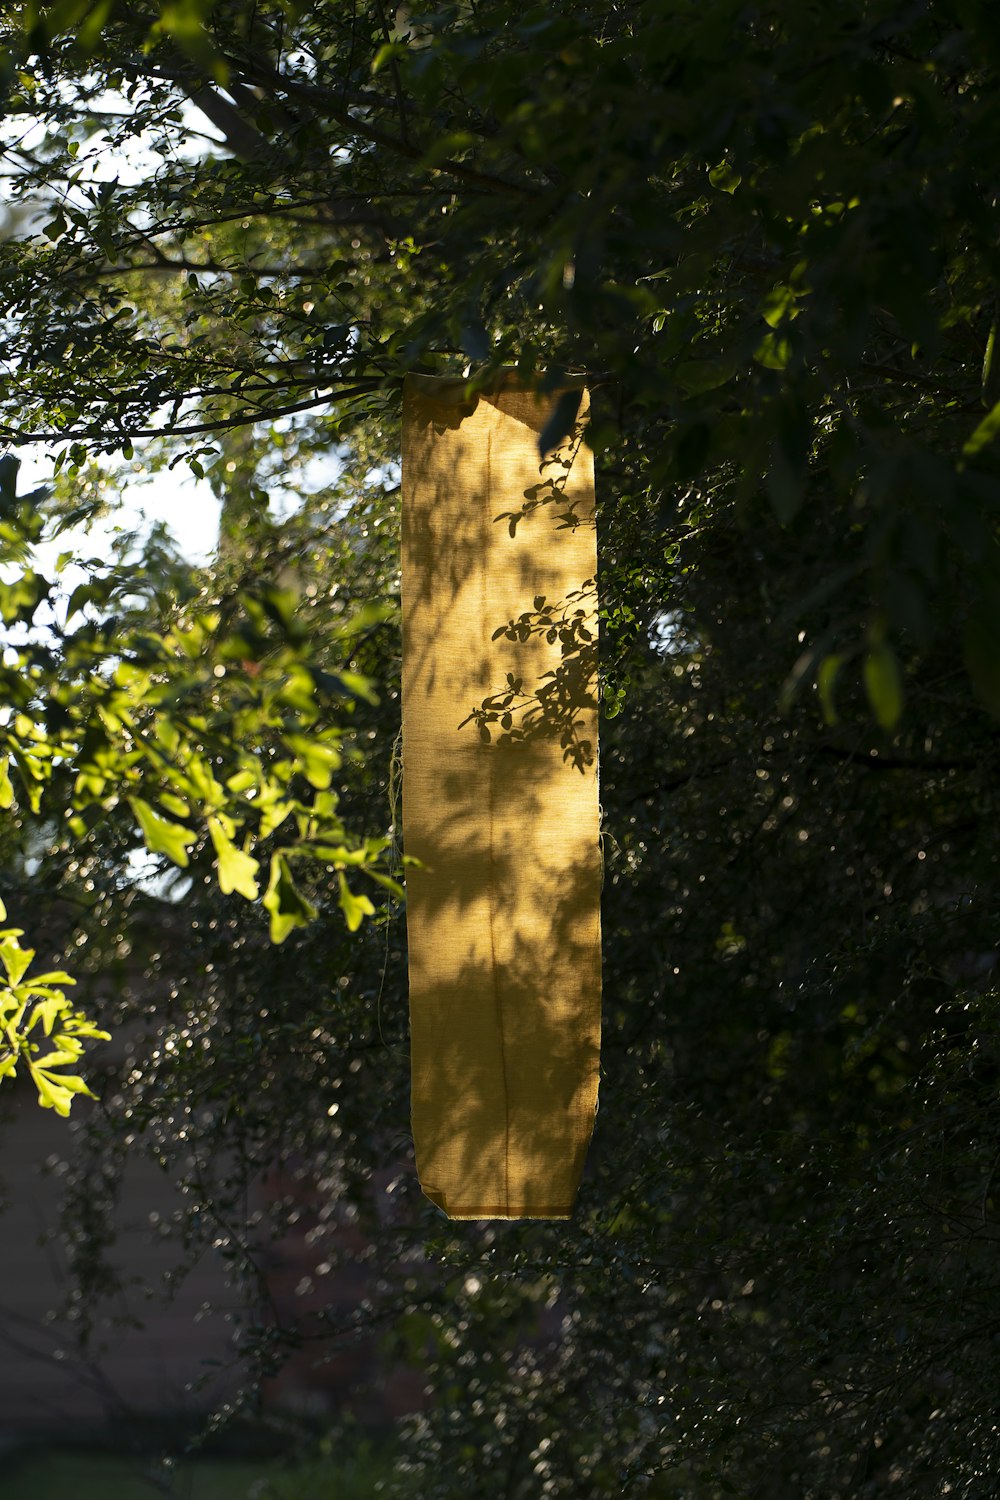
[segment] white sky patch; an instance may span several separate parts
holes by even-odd
[[[109,557],[115,530],[144,532],[157,522],[165,523],[183,557],[192,564],[208,563],[218,546],[221,505],[207,480],[198,480],[183,464],[150,474],[143,461],[144,442],[134,438],[135,459],[109,472],[109,499],[118,494],[106,519],[66,532],[35,550],[37,568],[51,577],[59,554],[72,551],[82,557]],[[116,181],[125,188],[150,180],[162,166],[163,154],[155,148],[157,130],[142,131],[120,148],[110,148],[107,135],[116,128],[115,116],[127,115],[132,107],[123,95],[108,91],[91,101],[92,118],[108,117],[108,121],[82,138],[72,168],[82,173],[79,188],[91,183]],[[279,523],[297,512],[305,496],[334,483],[340,471],[340,460],[331,452],[290,467],[287,482],[271,482],[269,511]],[[204,115],[189,101],[179,101],[182,121],[169,130],[173,155],[194,160],[206,150],[220,147],[227,154],[223,139]],[[57,205],[59,199],[50,190],[27,197],[14,207],[0,206],[0,234],[28,237],[38,233]],[[8,174],[18,169],[18,147],[29,152],[41,143],[45,128],[16,116],[0,123],[0,148]],[[13,450],[22,462],[17,487],[21,493],[51,482],[54,451],[60,444],[23,444]],[[78,207],[90,206],[77,189],[67,186],[66,202],[79,198]],[[61,579],[71,589],[77,580],[71,563]],[[290,430],[294,418],[275,424]]]
[[[115,528],[143,531],[159,520],[169,528],[182,555],[193,564],[209,561],[218,546],[220,504],[206,481],[200,481],[181,467],[153,475],[141,474],[141,447],[136,446],[137,483],[130,484],[125,469],[120,486],[121,501],[105,520],[61,534],[59,538],[36,549],[37,567],[44,573],[52,573],[58,554],[71,550],[84,557],[110,555],[110,544]],[[81,182],[117,181],[130,186],[149,179],[160,165],[161,156],[151,148],[152,133],[146,131],[130,140],[125,149],[109,150],[104,129],[97,129],[81,144],[73,168],[84,169]],[[6,223],[0,225],[0,232],[30,237],[55,206],[51,192],[25,199],[16,207],[3,206]],[[13,450],[21,461],[17,490],[21,493],[52,482],[53,457],[42,443],[21,445]],[[0,124],[0,145],[30,150],[41,142],[45,129],[39,124],[27,129],[17,116]],[[182,142],[186,131],[210,138],[203,144],[221,144],[221,139],[195,106],[185,103],[183,125],[174,138]],[[93,101],[94,116],[127,114],[132,107],[123,95],[108,92]],[[6,158],[7,168],[17,168],[17,151]],[[68,569],[64,579],[73,586]],[[182,154],[197,155],[197,150]]]
[[[52,574],[59,554],[71,551],[82,557],[110,558],[112,537],[116,529],[144,531],[161,520],[171,532],[183,557],[193,564],[208,563],[217,549],[221,506],[207,481],[200,481],[179,466],[175,470],[143,475],[131,486],[126,473],[120,485],[120,503],[115,504],[106,518],[64,532],[52,542],[45,542],[35,549],[36,565],[42,573]],[[23,445],[15,450],[22,463],[18,478],[18,493],[52,483],[53,460],[40,445]],[[71,587],[74,581],[68,568],[62,578]]]

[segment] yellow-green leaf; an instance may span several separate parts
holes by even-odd
[[[35,955],[33,950],[22,948],[15,937],[5,935],[0,944],[0,958],[6,971],[8,982],[11,986],[17,985],[30,965]]]
[[[772,331],[765,335],[754,352],[754,358],[760,364],[768,368],[784,370],[787,366],[791,357],[791,344],[787,337]]]
[[[787,318],[791,319],[797,316],[796,293],[790,286],[781,285],[774,288],[765,295],[762,305],[762,314],[770,328],[775,329]]]
[[[723,161],[709,170],[708,175],[710,183],[718,190],[730,194],[734,194],[742,180],[741,175],[729,164]]]
[[[844,661],[843,654],[832,654],[825,657],[820,664],[817,673],[817,684],[824,721],[829,725],[835,725],[838,720],[834,698],[834,687],[837,676]]]
[[[182,869],[188,865],[187,849],[196,842],[195,835],[187,827],[163,817],[141,798],[130,796],[128,800],[137,820],[145,843],[150,852],[164,854]]]
[[[863,672],[865,686],[868,698],[880,727],[887,731],[895,730],[901,716],[903,705],[903,688],[899,662],[893,649],[886,641],[874,643],[866,657]]]
[[[338,746],[302,735],[289,734],[283,736],[284,742],[297,758],[302,773],[315,789],[324,790],[330,786],[333,771],[339,768],[342,762],[342,755]]]
[[[343,846],[336,846],[317,843],[311,847],[311,852],[318,857],[336,865],[364,865],[367,857],[364,850],[351,850]]]
[[[965,457],[974,457],[991,444],[1000,432],[1000,402],[997,402],[979,423],[963,446],[962,452]]]
[[[9,773],[9,756],[4,755],[0,761],[0,809],[8,809],[13,805],[14,795]]]
[[[228,789],[237,794],[257,785],[259,775],[253,770],[248,768],[239,771],[228,777],[225,784]]]
[[[286,858],[281,854],[274,854],[271,859],[269,884],[262,903],[270,914],[270,938],[276,944],[281,944],[295,927],[308,925],[316,916],[316,909],[302,894],[295,885]]]
[[[345,918],[349,931],[357,931],[365,915],[372,916],[375,912],[374,905],[367,896],[354,894],[350,889],[342,871],[339,875],[340,898],[339,903],[344,912]]]
[[[32,1069],[40,1069],[48,1071],[52,1069],[76,1063],[80,1058],[82,1051],[82,1045],[73,1038],[61,1035],[56,1035],[53,1050],[41,1057],[29,1060],[29,1064]]]
[[[250,900],[255,900],[259,893],[256,877],[260,865],[252,856],[236,847],[227,834],[218,818],[213,816],[208,823],[210,835],[216,852],[219,884],[222,891],[227,894],[235,892]]]
[[[293,804],[289,801],[276,800],[273,796],[260,799],[262,806],[262,811],[260,827],[260,838],[267,839],[293,811]]]
[[[29,1031],[40,1021],[46,1036],[50,1036],[54,1025],[57,1018],[64,1014],[69,1007],[69,1002],[63,997],[57,996],[42,1001],[36,1005],[25,1029]]]
[[[159,800],[164,808],[178,818],[186,818],[190,816],[190,806],[186,800],[168,791],[164,791],[159,794]]]
[[[83,1094],[91,1098],[95,1097],[83,1079],[77,1075],[64,1075],[54,1076],[36,1066],[28,1063],[38,1092],[39,1102],[43,1108],[53,1108],[55,1112],[64,1117],[69,1115],[74,1094]]]
[[[407,47],[404,43],[390,41],[382,44],[376,52],[371,65],[371,72],[374,77],[387,63],[406,55]]]

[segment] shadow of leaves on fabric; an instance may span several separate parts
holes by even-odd
[[[451,810],[421,847],[435,846],[437,866],[411,872],[407,882],[411,956],[420,971],[433,968],[434,1003],[411,1010],[412,1110],[418,1169],[425,1193],[453,1216],[560,1216],[570,1212],[583,1165],[593,1115],[598,1039],[591,1027],[581,1030],[579,999],[600,984],[595,904],[600,882],[599,862],[581,840],[577,847],[535,835],[530,823],[539,806],[527,793],[539,756],[527,749],[505,757],[523,763],[518,791],[510,806],[493,808],[492,843],[461,799],[477,781],[458,770],[449,774],[443,800]],[[475,1202],[455,1201],[455,1183],[475,1185]],[[470,755],[492,759],[492,750],[473,747]]]

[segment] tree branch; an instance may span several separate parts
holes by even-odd
[[[279,417],[315,408],[335,400],[343,400],[358,395],[368,394],[397,383],[395,377],[387,377],[360,384],[338,392],[328,391],[321,396],[264,411],[243,414],[208,422],[179,427],[124,429],[97,429],[93,427],[50,431],[24,431],[0,424],[0,438],[14,446],[34,442],[57,442],[73,440],[130,441],[136,438],[151,438],[168,436],[199,435],[273,420]]]

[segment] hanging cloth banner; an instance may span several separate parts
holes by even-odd
[[[561,393],[537,398],[508,376],[493,393],[470,397],[465,382],[410,376],[404,389],[402,502],[403,730],[403,851],[421,862],[406,875],[413,1131],[421,1188],[450,1218],[568,1218],[571,1213],[592,1131],[597,1101],[601,1005],[599,804],[598,800],[596,540],[592,454],[580,439],[589,400],[583,390],[574,434],[542,459],[538,446]]]

